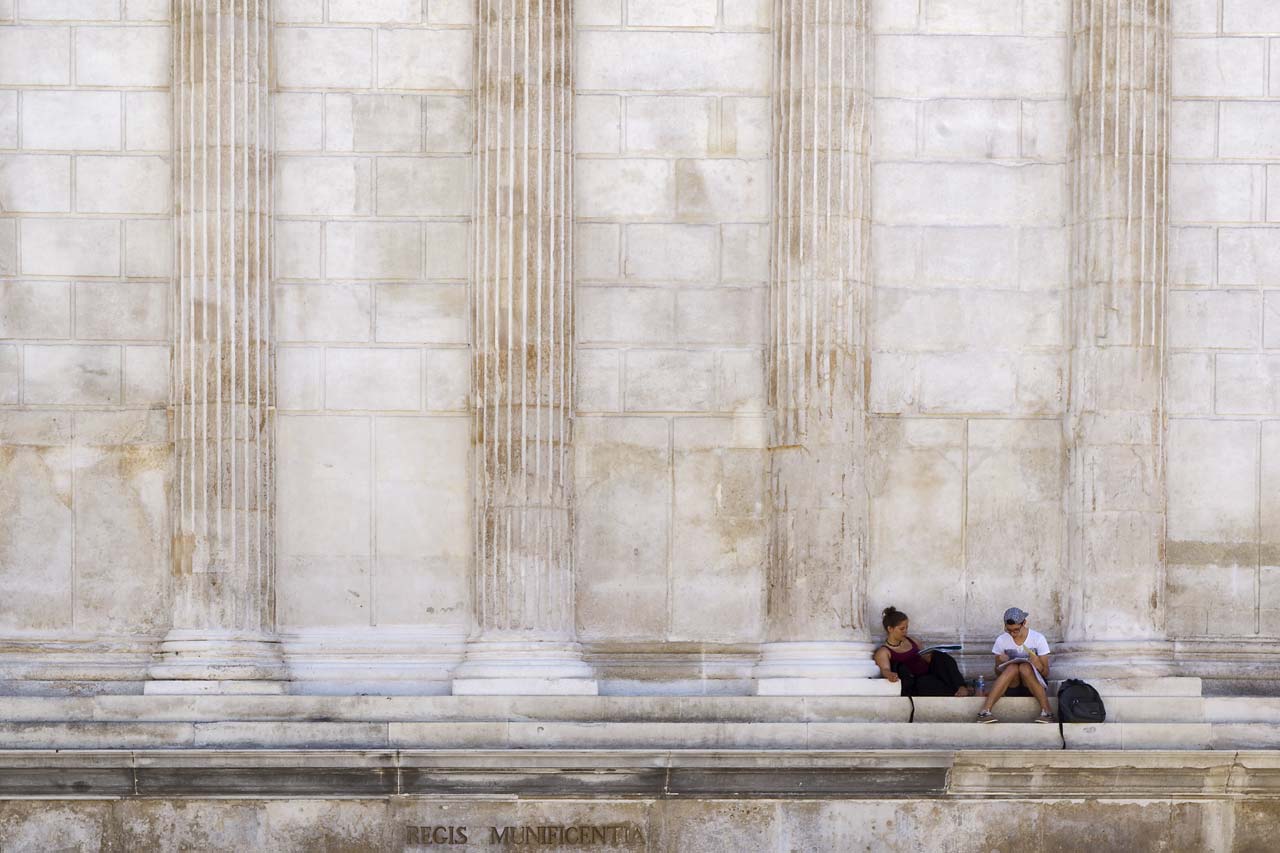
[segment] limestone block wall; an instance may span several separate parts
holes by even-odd
[[[1261,0],[1175,0],[1172,85],[1170,291],[1168,322],[1168,576],[1170,633],[1182,637],[1275,636],[1280,632],[1280,430],[1280,148],[1280,6]]]
[[[470,619],[468,585],[471,552],[469,479],[469,220],[472,209],[474,3],[437,0],[430,2],[276,2],[276,210],[278,377],[278,621],[286,636],[314,629],[409,625],[465,627]]]
[[[83,2],[0,2],[0,601],[0,631],[20,649],[22,641],[106,639],[97,651],[128,651],[133,640],[162,633],[169,617],[165,596],[169,544],[166,489],[169,453],[165,407],[169,397],[169,335],[172,186],[170,172],[170,54],[169,3],[162,0],[87,0]]]
[[[870,623],[887,602],[908,610],[920,631],[985,636],[998,626],[999,614],[1016,598],[1050,639],[1060,637],[1065,606],[1064,453],[1061,428],[1067,366],[1068,175],[1067,40],[1070,0],[1023,2],[885,1],[874,5],[876,102],[873,135],[873,207],[870,425],[871,564],[868,603]]]
[[[474,0],[275,0],[275,330],[277,370],[277,615],[287,646],[362,636],[412,657],[437,640],[459,641],[472,624],[471,248],[474,183]],[[774,3],[769,0],[576,0],[574,241],[578,389],[574,437],[577,631],[590,650],[752,651],[764,637],[768,418],[765,376],[770,242]],[[906,608],[922,634],[985,638],[1002,608],[1016,601],[1054,641],[1063,638],[1067,596],[1065,419],[1069,395],[1070,0],[880,0],[870,3],[874,80],[870,305],[865,317],[869,527],[868,623],[887,602]],[[117,651],[163,632],[171,611],[167,598],[172,200],[169,0],[0,0],[0,601],[0,636],[20,640],[109,638]],[[1268,0],[1173,0],[1168,330],[1165,366],[1168,630],[1180,640],[1280,636],[1280,248],[1280,8]],[[386,639],[401,629],[427,646]]]
[[[578,0],[576,63],[576,221],[578,369],[577,471],[578,621],[583,641],[743,642],[762,639],[766,537],[763,517],[766,423],[763,355],[769,262],[770,170],[771,1]]]

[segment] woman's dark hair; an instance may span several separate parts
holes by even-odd
[[[908,619],[907,614],[898,610],[892,605],[884,608],[882,623],[885,630],[889,629],[900,624]]]

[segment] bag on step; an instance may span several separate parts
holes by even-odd
[[[1058,718],[1065,723],[1101,723],[1105,721],[1106,715],[1104,703],[1095,688],[1083,681],[1076,679],[1068,679],[1062,683],[1058,691]]]

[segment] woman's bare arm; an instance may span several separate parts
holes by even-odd
[[[883,646],[880,646],[873,655],[873,659],[879,668],[882,675],[885,679],[891,682],[896,682],[899,680],[897,675],[891,669],[889,665],[890,661],[889,650]]]

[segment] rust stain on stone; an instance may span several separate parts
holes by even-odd
[[[182,533],[173,535],[171,553],[171,571],[174,576],[191,575],[194,556],[197,546],[197,537],[192,533]]]
[[[705,210],[710,204],[705,181],[702,175],[694,169],[686,168],[679,169],[677,191],[679,198],[678,209],[682,212],[692,210]]]
[[[128,445],[119,448],[115,453],[118,462],[120,474],[126,478],[131,478],[139,475],[164,471],[168,465],[169,449],[167,445],[146,446],[142,445]]]
[[[1259,546],[1253,542],[1238,543],[1191,541],[1167,541],[1167,559],[1169,564],[1200,566],[1212,565],[1223,566],[1248,566],[1257,565],[1259,561]],[[1271,552],[1280,551],[1280,546],[1267,546],[1267,550]]]

